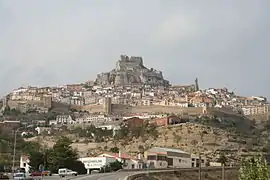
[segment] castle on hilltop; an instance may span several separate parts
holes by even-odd
[[[163,86],[167,86],[169,85],[169,81],[165,80],[161,71],[158,71],[152,68],[148,68],[144,66],[142,57],[138,57],[132,56],[130,57],[126,55],[121,55],[119,60],[118,60],[116,64],[116,68],[109,72],[98,74],[96,80],[96,84],[101,85],[117,85],[121,86],[130,85],[142,85]]]

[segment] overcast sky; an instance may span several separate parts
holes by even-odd
[[[143,57],[145,65],[163,71],[164,77],[174,84],[191,84],[197,76],[202,88],[214,87],[219,88],[226,87],[240,95],[262,95],[270,97],[270,0],[264,0],[117,0],[0,0],[0,95],[20,86],[35,85],[51,85],[82,82],[95,79],[98,73],[108,71],[115,67],[116,62],[119,58],[120,54],[124,54]]]

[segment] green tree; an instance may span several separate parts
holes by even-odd
[[[110,166],[111,171],[117,171],[121,169],[122,169],[123,163],[122,163],[118,161],[114,161],[116,162],[111,162],[109,166]]]
[[[240,171],[239,180],[269,180],[270,178],[270,170],[269,166],[265,160],[262,156],[258,157],[254,157],[247,159],[245,159],[242,163],[242,165],[239,171]]]
[[[4,166],[3,167],[7,166],[11,166],[12,158],[10,154],[1,154],[0,157],[0,166]]]
[[[138,148],[140,153],[143,154],[145,150],[145,148],[141,145],[140,144]]]
[[[224,153],[221,153],[217,161],[218,162],[222,163],[221,164],[225,166],[227,161],[227,158]]]
[[[119,148],[117,147],[112,147],[114,148],[110,148],[110,152],[117,153],[119,152]]]
[[[41,147],[39,143],[37,142],[24,141],[24,140],[19,137],[19,139],[17,141],[17,146],[16,146],[19,151],[24,153],[27,154],[34,151],[40,151]]]
[[[175,134],[174,138],[174,142],[176,142],[179,147],[181,140],[182,139],[180,135]]]
[[[77,163],[78,156],[77,152],[73,149],[72,149],[71,145],[72,141],[66,137],[60,137],[57,141],[53,148],[48,151],[48,159],[47,157],[49,169],[53,172],[57,172],[59,168],[67,168],[75,170],[74,168],[77,168],[73,165],[76,163]]]
[[[155,124],[151,123],[150,123],[146,125],[146,133],[153,137],[157,138],[159,134],[158,129],[157,131],[157,126]]]
[[[129,129],[123,124],[120,125],[120,130],[117,131],[114,137],[114,138],[118,140],[118,139],[122,139],[127,137],[129,133]]]
[[[29,153],[29,161],[30,161],[29,165],[30,165],[32,170],[34,171],[39,170],[39,166],[42,165],[44,165],[44,154],[38,151],[33,151]]]

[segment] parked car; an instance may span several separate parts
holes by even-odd
[[[78,174],[78,172],[70,170],[71,169],[64,168],[62,168],[58,170],[58,173],[60,177],[71,176],[77,176]]]
[[[96,174],[101,172],[98,170],[93,170],[92,169],[91,174]]]
[[[20,173],[14,173],[13,178],[15,180],[26,180],[26,176],[25,173],[24,173],[18,172]]]
[[[34,171],[36,172],[33,172],[29,175],[33,177],[34,175],[34,177],[39,176],[43,176],[42,172],[38,171]]]
[[[26,173],[26,172],[25,168],[18,168],[14,171],[17,173]]]
[[[6,179],[4,180],[7,180],[9,179],[8,175],[1,173],[0,174],[0,179],[2,180]]]
[[[52,175],[51,171],[47,170],[46,170],[42,172],[42,175],[45,176],[52,176]]]

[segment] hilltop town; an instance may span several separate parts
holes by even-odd
[[[150,68],[144,66],[142,57],[129,57],[122,54],[114,69],[109,72],[98,74],[96,80],[74,84],[51,87],[21,87],[12,91],[4,97],[1,103],[1,119],[2,127],[10,127],[14,125],[35,126],[36,132],[25,131],[24,135],[31,134],[30,140],[36,140],[39,135],[44,135],[43,140],[50,144],[54,140],[53,136],[64,129],[60,134],[70,136],[74,141],[74,145],[82,154],[86,155],[90,148],[93,154],[94,150],[105,151],[116,146],[130,152],[138,151],[138,147],[149,148],[156,145],[170,147],[180,147],[187,151],[195,152],[199,150],[204,152],[213,158],[217,148],[224,148],[237,152],[249,145],[248,141],[254,139],[254,134],[262,131],[255,131],[256,123],[252,122],[254,116],[264,117],[267,122],[270,105],[265,97],[259,96],[245,97],[237,95],[226,88],[216,88],[200,89],[198,77],[189,85],[171,85],[169,81],[164,79],[161,71]],[[138,127],[142,129],[147,122],[156,126],[156,134],[150,135],[144,132],[128,141],[124,137],[115,141],[113,137],[107,137],[102,140],[87,140],[87,136],[79,135],[75,128],[80,128],[80,132],[92,126],[113,131],[112,136],[121,128],[123,122],[128,124],[130,130]],[[259,148],[263,148],[263,140],[261,144],[253,145]],[[253,127],[253,131],[247,131],[249,127]],[[207,138],[202,140],[202,136]],[[211,146],[208,140],[212,142]]]
[[[7,106],[11,109],[16,109],[21,112],[34,111],[41,113],[47,113],[52,109],[62,105],[74,109],[97,114],[97,113],[110,115],[115,114],[128,114],[137,115],[145,113],[165,113],[188,114],[205,114],[208,108],[213,108],[223,110],[229,113],[233,113],[245,115],[250,115],[267,114],[269,111],[269,104],[266,98],[261,96],[245,97],[239,96],[230,91],[226,88],[211,88],[203,90],[199,88],[199,84],[198,79],[189,85],[170,85],[168,80],[163,79],[162,72],[152,68],[148,69],[143,64],[143,59],[140,57],[129,57],[121,54],[121,59],[117,61],[116,68],[110,72],[98,74],[95,81],[90,81],[78,84],[71,84],[54,87],[21,87],[12,91],[2,101],[1,113]],[[113,116],[109,117],[113,120]]]

